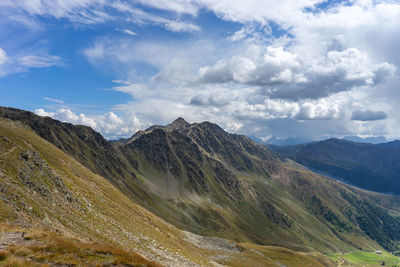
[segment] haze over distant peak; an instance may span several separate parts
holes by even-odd
[[[342,138],[342,139],[355,142],[363,143],[367,143],[376,144],[388,142],[388,140],[383,136],[363,137],[355,136],[346,136]]]

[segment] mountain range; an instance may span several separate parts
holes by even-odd
[[[109,142],[89,127],[65,123],[29,112],[11,108],[0,107],[0,222],[15,225],[24,229],[35,228],[77,238],[83,242],[112,243],[124,250],[131,251],[155,264],[182,266],[212,265],[249,266],[336,266],[335,262],[324,255],[358,250],[398,250],[400,243],[400,199],[396,196],[366,191],[317,174],[280,154],[241,135],[229,134],[217,125],[209,122],[191,124],[180,118],[165,126],[154,126],[134,134],[131,138]],[[382,149],[395,151],[397,144]],[[29,260],[41,262],[33,255]]]
[[[316,141],[309,138],[294,137],[282,138],[272,137],[265,141],[255,136],[251,136],[249,137],[255,141],[255,142],[269,146],[290,146],[303,144],[308,143],[310,143],[314,141]],[[343,140],[355,142],[360,143],[364,143],[377,144],[384,143],[388,142],[386,138],[382,136],[361,137],[352,135],[350,136],[345,136],[341,138]]]
[[[313,170],[335,178],[340,179],[349,183],[373,191],[400,194],[400,141],[394,141],[385,143],[375,144],[359,143],[337,139],[329,139],[324,141],[316,142],[293,146],[286,146],[282,147],[274,146],[270,146],[275,150],[301,164]]]

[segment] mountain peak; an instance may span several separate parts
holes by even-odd
[[[190,125],[184,118],[180,117],[179,117],[171,123],[167,125],[167,126],[175,128],[180,128],[185,127],[189,125]]]

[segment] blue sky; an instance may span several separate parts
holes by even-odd
[[[400,38],[400,1],[358,1],[284,0],[215,1],[207,0],[72,0],[68,1],[32,0],[2,0],[0,6],[0,105],[24,109],[65,121],[91,126],[108,138],[126,137],[153,124],[165,124],[180,116],[191,122],[208,120],[219,124],[228,131],[246,134],[266,140],[283,139],[289,137],[313,140],[351,135],[364,137],[381,136],[395,140],[400,134],[399,89],[398,70],[400,59],[398,49]]]

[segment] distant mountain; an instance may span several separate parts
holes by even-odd
[[[377,146],[383,148],[390,150],[396,151],[400,151],[400,140],[396,140],[394,141],[389,142],[385,143],[382,143]]]
[[[309,138],[294,137],[282,138],[273,137],[265,141],[257,137],[253,136],[249,136],[251,139],[258,143],[270,146],[290,146],[303,144],[308,143],[315,141]],[[386,138],[382,136],[370,137],[362,138],[358,136],[343,136],[345,137],[341,138],[343,140],[361,143],[367,143],[376,144],[385,143],[387,142]]]
[[[60,122],[28,112],[7,108],[0,108],[0,117],[6,118],[23,123],[43,138],[74,158],[92,171],[103,176],[130,199],[180,229],[203,235],[229,239],[236,242],[278,246],[305,252],[343,252],[361,248],[368,250],[380,249],[397,250],[400,243],[400,199],[395,196],[370,193],[321,176],[307,170],[264,146],[257,144],[245,136],[227,133],[216,124],[206,122],[189,124],[181,118],[165,126],[153,126],[124,140],[109,142],[90,128]],[[156,225],[157,230],[164,228]]]
[[[357,186],[370,190],[380,192],[391,192],[396,194],[400,194],[400,141],[396,141],[380,144],[373,144],[359,143],[337,139],[329,139],[324,141],[316,142],[294,146],[278,147],[273,147],[273,149],[301,164],[310,168],[347,181]]]
[[[282,146],[293,145],[301,144],[306,143],[312,141],[312,140],[307,138],[291,137],[286,138],[282,139],[281,138],[273,137],[269,139],[266,141],[264,141],[256,137],[251,137],[254,141],[261,144],[272,145]]]
[[[342,138],[344,140],[361,143],[367,143],[376,144],[383,143],[387,142],[386,138],[382,136],[370,137],[362,138],[358,136],[346,136]]]

